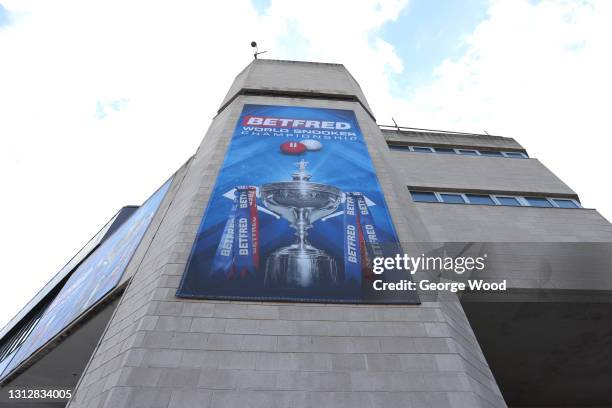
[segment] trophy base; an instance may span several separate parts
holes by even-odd
[[[328,287],[338,284],[338,275],[337,266],[335,260],[323,251],[308,245],[303,247],[297,245],[293,245],[278,250],[268,257],[266,264],[266,269],[264,283],[267,287],[286,288],[305,288],[321,286]]]

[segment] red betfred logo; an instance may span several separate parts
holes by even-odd
[[[330,121],[308,120],[304,119],[280,118],[260,116],[245,116],[243,119],[242,126],[256,126],[282,128],[303,128],[337,130],[346,130],[352,128],[349,122]]]

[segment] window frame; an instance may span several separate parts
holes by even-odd
[[[437,192],[433,191],[419,191],[421,190],[414,191],[409,189],[409,192],[411,196],[412,201],[416,203],[439,203],[441,202]],[[413,194],[416,193],[432,193],[437,201],[418,201],[414,199]]]
[[[519,196],[505,195],[499,195],[493,194],[491,195],[496,204],[501,206],[516,207],[520,207],[525,206],[524,202],[520,199],[523,197]],[[514,205],[504,204],[499,201],[498,198],[508,198],[513,199],[517,201],[518,205]]]
[[[548,198],[548,200],[552,203],[555,208],[570,209],[581,209],[583,208],[580,203],[576,200],[571,198]],[[577,207],[563,207],[559,206],[556,202],[556,200],[560,200],[569,201],[573,203]]]
[[[434,192],[437,196],[438,202],[446,204],[470,204],[466,198],[464,193],[450,192],[442,191],[440,192]],[[453,203],[445,202],[442,197],[443,194],[450,195],[460,196],[464,202],[460,203]]]
[[[481,156],[486,157],[508,158],[506,157],[502,151],[496,150],[479,150]],[[492,153],[496,153],[498,154],[494,155],[483,153],[484,152]]]
[[[466,201],[467,204],[474,205],[490,205],[488,206],[495,205],[501,205],[495,201],[492,194],[471,193],[464,193]],[[469,199],[468,195],[481,196],[485,196],[491,199],[492,203],[472,203]]]
[[[455,150],[458,155],[475,156],[481,156],[481,154],[479,150],[475,149],[457,148]],[[474,152],[476,154],[463,153],[462,151],[470,152]]]
[[[389,149],[400,150],[406,150],[410,151],[410,146],[408,145],[398,145],[390,144],[388,145]]]
[[[553,204],[552,200],[548,197],[528,196],[522,196],[526,204],[526,206],[537,208],[558,208]],[[551,206],[541,206],[533,205],[529,202],[529,198],[543,199],[547,201],[550,205]]]
[[[502,155],[507,158],[521,158],[526,159],[529,157],[523,152],[504,151],[501,151]],[[512,156],[513,155],[520,155],[520,157]]]
[[[456,149],[451,147],[433,147],[434,151],[434,153],[443,154],[457,154]],[[438,149],[446,149],[450,151],[442,152],[438,152],[437,148]]]
[[[411,152],[426,153],[425,151],[418,151],[420,150],[415,151],[414,148],[425,149],[429,149],[428,153],[435,153],[435,151],[433,147],[425,146],[409,146],[409,148]]]

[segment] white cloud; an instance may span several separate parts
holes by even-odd
[[[408,6],[408,0],[367,1],[339,0],[335,1],[318,0],[300,1],[272,0],[263,20],[263,25],[283,28],[276,35],[275,40],[265,48],[273,50],[269,57],[276,58],[288,57],[303,60],[344,64],[359,82],[374,112],[394,104],[391,95],[391,75],[403,73],[403,63],[396,53],[392,45],[382,39],[379,30],[384,24],[395,21],[402,10]],[[283,38],[286,33],[295,39],[289,43],[284,42]],[[294,47],[299,48],[299,53],[295,52]]]
[[[18,2],[4,4],[18,19],[0,32],[0,172],[3,176],[3,197],[0,214],[0,244],[5,254],[3,269],[7,283],[0,286],[0,323],[6,322],[122,205],[141,203],[194,152],[236,73],[251,60],[249,47],[250,33],[256,31],[255,13],[249,2],[218,2],[215,14],[202,2],[189,3],[101,1]]]
[[[377,27],[397,17],[406,1],[274,2],[262,17],[247,0],[214,2],[188,1],[165,2],[87,1],[37,1],[15,0],[2,3],[11,14],[11,23],[0,29],[0,172],[3,176],[3,198],[0,205],[0,247],[11,256],[3,258],[3,268],[8,284],[0,286],[0,325],[6,321],[123,205],[140,203],[194,152],[233,79],[251,59],[250,40],[257,40],[270,58],[289,58],[347,62],[358,78],[369,85],[375,98],[385,98],[385,80],[380,88],[380,79],[401,70],[401,63],[390,46],[376,36]]]
[[[490,4],[488,18],[476,27],[473,33],[465,38],[466,52],[457,60],[445,60],[435,69],[432,83],[414,90],[414,96],[409,100],[398,100],[388,107],[404,125],[481,132],[485,130],[492,134],[514,137],[580,195],[585,206],[598,208],[608,219],[612,219],[612,195],[602,181],[610,171],[609,158],[612,145],[608,128],[609,96],[612,92],[612,59],[607,38],[612,38],[612,1],[569,2],[547,1],[536,3],[525,0],[495,1]]]

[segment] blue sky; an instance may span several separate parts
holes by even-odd
[[[10,19],[8,11],[0,4],[0,28],[3,26],[7,25],[10,23]]]
[[[392,44],[396,53],[404,63],[404,73],[391,75],[395,85],[392,89],[396,97],[406,97],[406,91],[431,82],[434,69],[445,59],[459,57],[466,48],[461,39],[472,32],[478,24],[487,17],[487,0],[411,0],[401,11],[394,21],[388,21],[371,33],[371,39],[380,38]],[[291,27],[283,39],[288,48],[298,48],[305,39]],[[272,0],[251,0],[259,15],[266,15]],[[350,20],[343,19],[342,24],[351,24]],[[293,57],[299,60],[299,54]]]
[[[458,58],[465,50],[465,46],[460,39],[472,32],[478,24],[486,18],[487,6],[486,0],[448,0],[442,1],[412,0],[409,4],[400,14],[396,21],[388,22],[380,28],[380,36],[385,40],[394,45],[395,51],[404,63],[405,72],[400,75],[394,75],[393,79],[398,85],[392,89],[399,90],[410,90],[432,81],[433,70],[444,60],[448,58]],[[407,96],[395,94],[396,97]]]
[[[252,0],[252,3],[258,13],[258,14],[263,15],[271,4],[271,0]]]

